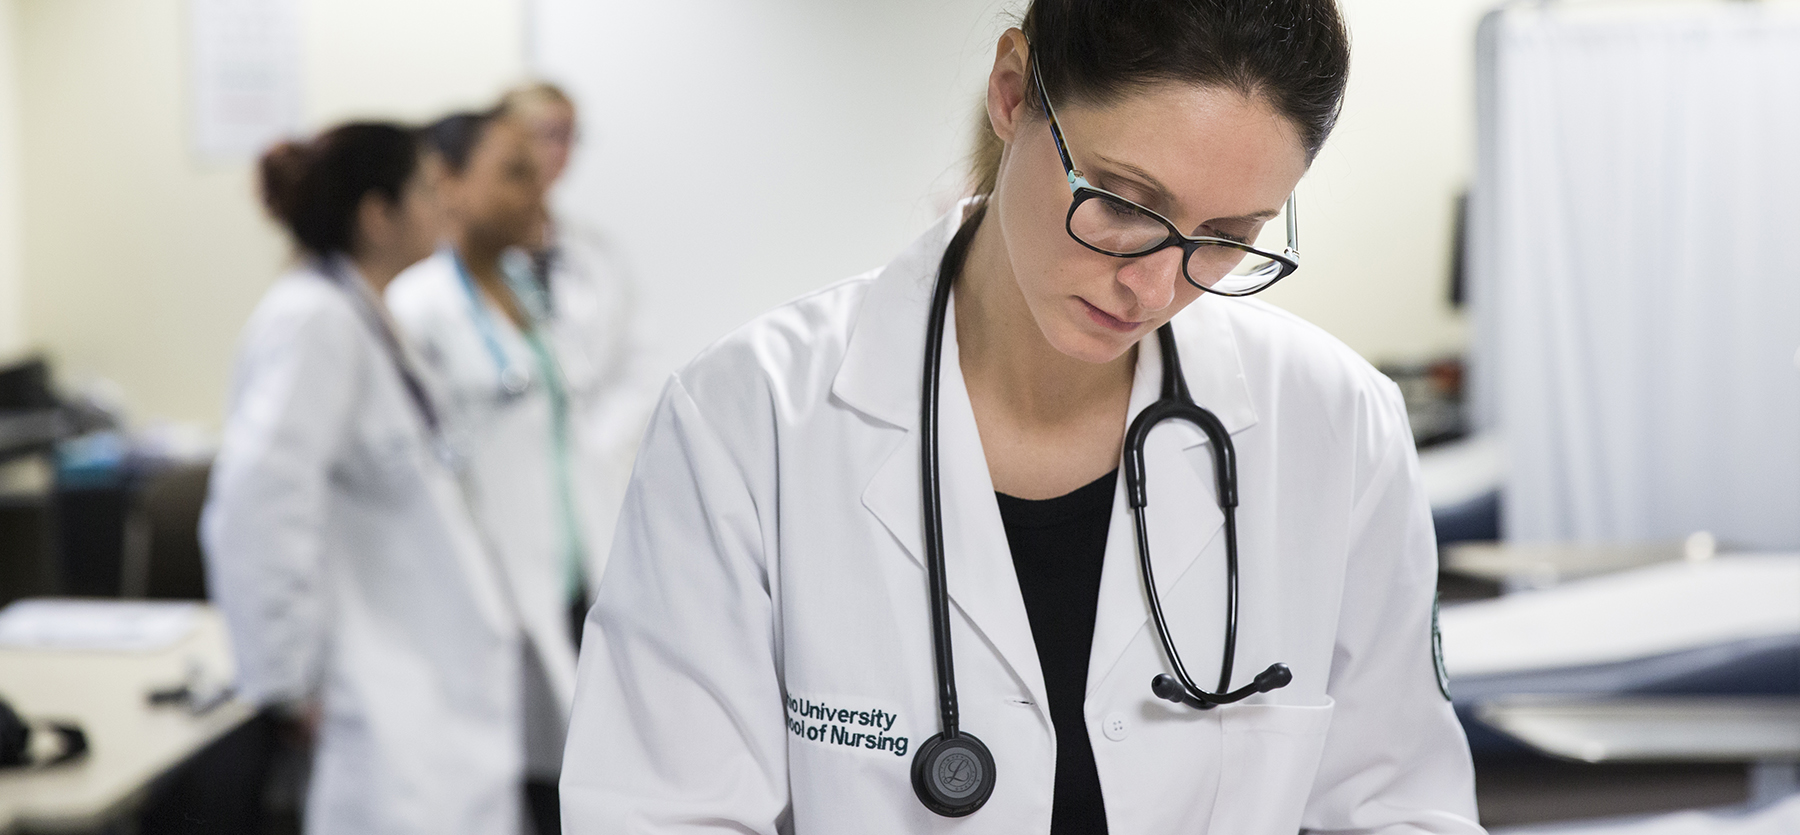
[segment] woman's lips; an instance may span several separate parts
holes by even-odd
[[[1088,312],[1090,319],[1108,329],[1122,333],[1128,333],[1134,331],[1144,323],[1124,320],[1107,313],[1096,306],[1078,297]]]

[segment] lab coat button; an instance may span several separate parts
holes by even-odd
[[[1129,726],[1124,715],[1118,712],[1112,712],[1105,717],[1103,725],[1103,732],[1107,738],[1115,742],[1124,740],[1129,734]]]

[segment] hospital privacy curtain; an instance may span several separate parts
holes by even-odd
[[[1469,300],[1474,332],[1470,358],[1476,420],[1503,435],[1510,460],[1503,527],[1507,540],[1657,540],[1710,529],[1725,543],[1760,548],[1800,548],[1800,163],[1800,14],[1793,5],[1714,2],[1686,4],[1520,5],[1490,14],[1478,39],[1478,164],[1470,217]]]

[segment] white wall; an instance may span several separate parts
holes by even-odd
[[[561,198],[610,233],[636,268],[649,313],[665,325],[658,347],[670,367],[736,325],[789,297],[886,261],[940,213],[962,188],[966,148],[996,39],[1021,3],[1004,0],[951,0],[922,4],[841,3],[836,0],[691,0],[657,3],[538,0],[531,8],[534,67],[569,86],[586,111],[588,137]],[[1488,0],[1345,0],[1355,43],[1352,79],[1340,127],[1300,189],[1304,270],[1268,296],[1327,328],[1372,359],[1408,358],[1454,350],[1464,341],[1463,324],[1447,302],[1452,200],[1471,168],[1473,26]]]
[[[561,195],[570,208],[608,231],[636,272],[648,313],[663,326],[657,349],[667,367],[781,300],[884,263],[954,201],[962,186],[962,158],[1005,4],[996,0],[952,0],[929,3],[846,3],[835,0],[691,0],[657,3],[537,0],[532,37],[538,69],[568,86],[585,113],[584,144]]]
[[[185,5],[178,0],[6,0],[16,12],[24,170],[22,190],[6,190],[0,166],[0,194],[22,193],[24,212],[24,306],[28,341],[51,354],[65,380],[101,377],[116,381],[137,418],[178,419],[216,427],[238,332],[251,308],[288,257],[287,245],[256,202],[252,162],[203,163],[193,156],[189,132]],[[301,5],[304,108],[310,128],[349,116],[426,117],[450,108],[484,104],[522,73],[522,0],[309,0]],[[5,263],[0,258],[0,338],[5,336]],[[0,236],[4,236],[5,204],[0,202]]]

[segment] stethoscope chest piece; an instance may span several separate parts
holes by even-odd
[[[522,396],[530,389],[531,379],[529,372],[523,368],[507,363],[499,371],[499,380],[500,388],[503,398],[510,400]]]
[[[983,806],[993,791],[995,771],[994,761],[987,747],[974,736],[961,732],[948,737],[941,733],[932,736],[922,744],[913,759],[911,774],[913,786],[920,801],[934,813],[949,817],[959,817],[971,814]]]

